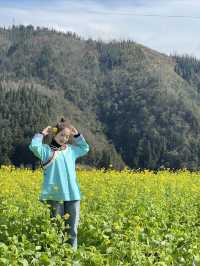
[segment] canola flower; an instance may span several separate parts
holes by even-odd
[[[51,129],[54,134],[56,134],[58,131],[59,130],[55,127],[51,127],[53,128]]]
[[[112,169],[89,170],[77,169],[77,175],[81,190],[84,194],[81,204],[81,214],[78,232],[79,236],[78,249],[75,253],[65,241],[67,237],[64,221],[70,217],[66,213],[63,218],[58,216],[50,221],[48,206],[38,201],[39,194],[43,178],[41,169],[34,171],[27,168],[19,169],[12,166],[0,166],[0,187],[1,191],[0,214],[0,265],[107,265],[111,266],[126,265],[192,265],[200,265],[200,172],[190,172],[185,169],[173,172],[168,169],[156,172],[148,170],[142,171],[133,171],[127,168],[123,171],[116,171]],[[55,186],[55,191],[59,188]]]

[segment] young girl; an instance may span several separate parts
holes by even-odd
[[[89,150],[89,146],[82,134],[79,133],[77,129],[67,122],[62,118],[55,128],[47,127],[40,132],[35,134],[28,148],[34,153],[34,155],[40,159],[44,170],[44,179],[39,200],[43,202],[46,201],[50,206],[50,217],[56,217],[57,213],[63,217],[67,213],[69,214],[69,218],[64,223],[70,227],[67,231],[69,234],[69,242],[76,251],[77,247],[77,231],[80,215],[80,205],[81,195],[79,185],[76,178],[75,163],[76,159],[86,154]],[[50,144],[43,144],[43,137],[48,135],[53,132],[53,128],[55,133]],[[71,136],[74,140],[75,144],[68,144]]]

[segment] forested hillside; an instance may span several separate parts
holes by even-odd
[[[200,161],[200,140],[199,136],[200,122],[200,101],[199,97],[200,79],[199,67],[200,63],[197,59],[185,56],[169,56],[164,55],[131,41],[104,43],[100,41],[84,40],[72,32],[63,33],[43,28],[35,28],[31,25],[26,27],[21,25],[10,29],[0,29],[0,121],[1,125],[0,138],[0,164],[12,163],[18,166],[22,164],[36,164],[36,160],[30,152],[27,147],[34,133],[49,125],[54,125],[62,115],[70,119],[73,124],[83,133],[90,145],[91,149],[87,156],[80,159],[80,163],[96,167],[107,167],[111,164],[116,168],[121,169],[126,165],[132,168],[145,168],[156,169],[163,166],[173,168],[186,167],[192,169],[197,169]]]

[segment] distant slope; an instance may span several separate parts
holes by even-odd
[[[183,70],[189,63],[174,57],[170,57],[131,41],[104,43],[99,41],[83,40],[75,34],[68,33],[64,34],[46,29],[20,26],[8,30],[0,29],[0,78],[3,92],[9,87],[21,87],[16,93],[20,99],[15,104],[16,108],[22,107],[21,117],[23,124],[27,124],[27,143],[34,131],[49,123],[54,123],[60,115],[64,114],[77,124],[91,142],[92,151],[87,158],[83,158],[83,162],[100,167],[108,167],[110,163],[115,167],[122,168],[126,163],[129,167],[138,168],[147,168],[156,169],[162,166],[174,168],[186,167],[192,169],[197,169],[200,161],[200,156],[199,152],[200,142],[199,134],[200,126],[199,120],[200,114],[198,87],[200,74],[195,70],[195,75],[186,76]],[[11,117],[17,123],[20,114],[14,113],[10,114],[12,103],[12,92],[2,99],[3,111],[3,125]],[[6,152],[8,160],[12,158],[16,161],[16,145],[19,132],[12,141],[12,149]],[[21,135],[20,140],[21,146],[24,141],[24,127],[20,124]],[[36,92],[48,108],[44,110],[40,101],[36,101]],[[28,117],[39,122],[32,129]],[[37,111],[26,117],[26,112],[31,109],[30,104]],[[10,124],[8,122],[7,131],[10,132]],[[28,101],[30,105],[22,104]],[[43,111],[43,118],[39,115]],[[2,135],[0,140],[5,141]],[[27,95],[22,91],[27,91]]]

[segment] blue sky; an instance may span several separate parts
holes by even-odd
[[[55,0],[31,0],[27,1],[23,0],[0,0],[0,26],[9,26],[13,24],[22,24],[26,25],[31,24],[35,26],[43,26],[64,31],[73,31],[85,38],[100,39],[105,41],[114,40],[125,40],[130,39],[161,52],[168,54],[172,53],[185,54],[185,53],[196,56],[200,59],[200,36],[199,31],[200,25],[200,0],[121,0],[89,0]],[[186,16],[185,18],[166,17],[168,16]],[[199,19],[191,18],[187,18],[187,16],[199,17]],[[159,15],[162,17],[152,16],[147,15]]]

